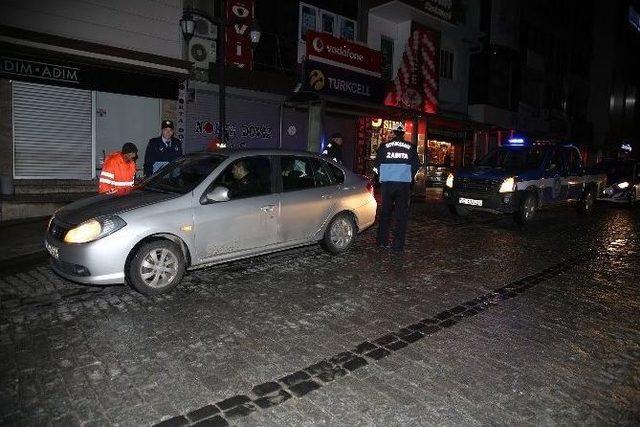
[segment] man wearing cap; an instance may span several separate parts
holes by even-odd
[[[138,149],[133,143],[125,143],[120,151],[113,152],[106,157],[100,174],[98,191],[99,193],[116,194],[122,195],[127,193],[133,188],[136,171],[136,164]]]
[[[389,248],[389,235],[392,212],[395,217],[395,225],[393,233],[393,240],[391,249],[396,252],[400,252],[404,250],[406,230],[408,218],[411,186],[413,179],[419,168],[419,161],[416,146],[404,141],[404,127],[401,123],[393,130],[394,137],[378,148],[373,170],[378,174],[381,185],[382,207],[377,236],[377,243],[380,248]]]
[[[147,178],[168,163],[182,156],[182,146],[181,141],[173,137],[174,133],[174,123],[170,120],[163,120],[161,128],[161,136],[149,140],[145,153],[144,168],[144,174]]]

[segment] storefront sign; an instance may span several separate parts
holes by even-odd
[[[451,23],[455,23],[458,19],[458,15],[460,12],[460,0],[401,0],[405,3],[438,18]]]
[[[380,52],[346,40],[337,38],[329,34],[310,31],[307,34],[307,56],[309,60],[323,63],[378,77],[381,77],[381,56]]]
[[[228,0],[226,3],[226,18],[231,24],[226,27],[225,34],[225,51],[226,63],[234,66],[238,68],[251,70],[253,56],[251,39],[250,35],[251,25],[255,17],[254,6],[254,0]]]
[[[44,80],[78,84],[80,80],[80,69],[78,68],[41,62],[20,59],[9,57],[0,57],[0,74],[7,75],[11,77],[19,76],[28,77],[40,80]]]
[[[438,68],[439,34],[413,21],[411,35],[407,42],[401,63],[391,89],[385,98],[385,104],[430,113],[436,113],[438,108],[438,87],[439,83]]]
[[[380,78],[364,74],[351,72],[342,68],[333,66],[323,63],[307,60],[305,64],[305,70],[304,89],[327,95],[363,100],[378,103],[382,101],[384,97],[384,88]]]
[[[174,77],[170,77],[158,74],[154,75],[135,70],[120,69],[104,66],[73,62],[68,60],[58,60],[52,57],[39,61],[35,55],[24,55],[17,52],[13,54],[0,56],[0,76],[10,79],[59,86],[93,90],[166,99],[177,99],[179,81]]]

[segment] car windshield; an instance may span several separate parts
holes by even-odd
[[[486,167],[510,170],[528,170],[540,167],[545,157],[546,151],[538,147],[532,147],[514,148],[500,147],[488,153],[485,157],[478,161],[477,165],[481,167]]]
[[[598,169],[604,171],[607,175],[609,181],[614,182],[627,180],[632,178],[633,174],[633,170],[634,164],[630,162],[602,162],[597,167]]]
[[[210,155],[206,156],[198,155],[196,156],[186,156],[168,164],[142,183],[139,188],[143,190],[185,194],[191,191],[197,186],[218,166],[227,158],[225,156],[217,155]]]

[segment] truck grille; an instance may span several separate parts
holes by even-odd
[[[456,186],[458,189],[465,190],[486,191],[489,192],[493,190],[497,187],[497,181],[489,179],[481,179],[461,178],[457,178],[456,181]]]

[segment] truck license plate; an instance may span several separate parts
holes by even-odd
[[[475,206],[480,206],[480,208],[483,204],[483,201],[481,200],[465,198],[460,197],[462,198],[459,198],[459,203],[461,204]]]
[[[45,241],[45,246],[47,250],[53,258],[57,259],[55,260],[59,259],[59,249],[56,247]]]

